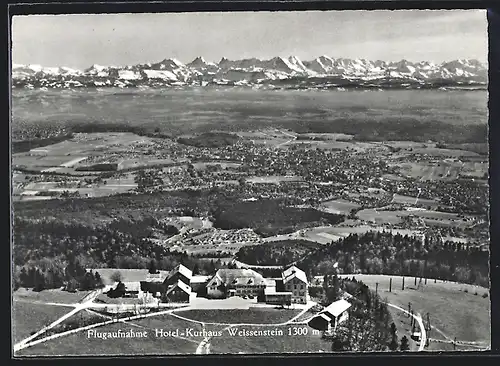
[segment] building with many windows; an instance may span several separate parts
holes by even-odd
[[[308,300],[308,281],[305,272],[301,270],[295,266],[292,266],[282,272],[282,280],[285,293],[286,292],[292,292],[292,303],[306,304]]]
[[[209,282],[207,284],[207,296],[210,298],[224,298],[234,296],[257,296],[261,295],[266,287],[266,282],[262,275],[250,269],[219,269]]]

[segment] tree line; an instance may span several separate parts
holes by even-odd
[[[489,253],[476,247],[449,241],[442,241],[441,237],[426,236],[424,240],[417,237],[386,232],[368,232],[363,234],[352,234],[335,242],[320,248],[297,264],[308,271],[309,276],[325,274],[336,262],[343,273],[381,274],[426,277],[472,284],[489,287]]]
[[[42,291],[47,289],[64,287],[64,290],[72,292],[78,290],[85,291],[103,287],[104,283],[100,275],[97,271],[88,271],[72,256],[66,266],[52,266],[44,268],[40,266],[17,266],[14,271],[13,282],[14,290],[20,287],[31,288],[35,291]]]

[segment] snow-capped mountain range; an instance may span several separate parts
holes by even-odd
[[[188,64],[184,64],[172,57],[159,62],[124,66],[109,66],[93,65],[83,71],[65,67],[43,67],[39,65],[12,65],[12,73],[13,87],[28,88],[131,87],[160,87],[165,86],[206,85],[262,86],[290,88],[318,88],[363,87],[389,88],[394,87],[417,88],[426,88],[468,85],[487,85],[487,66],[476,60],[460,59],[442,63],[401,61],[397,62],[374,61],[362,59],[332,58],[325,55],[310,61],[301,61],[296,55],[287,58],[277,57],[267,60],[253,58],[238,60],[221,59],[218,63],[208,62],[202,57],[198,57]]]

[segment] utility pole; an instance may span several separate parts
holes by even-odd
[[[392,292],[392,277],[390,278],[389,287],[389,292]]]
[[[403,277],[402,282],[402,289],[404,292],[405,282],[405,277]]]
[[[376,286],[376,295],[378,295],[378,287],[379,283],[377,281]]]
[[[414,284],[416,287],[417,283],[417,277],[415,277],[414,280]]]
[[[411,302],[409,302],[408,305],[408,316],[412,316],[410,315],[411,311]]]
[[[430,338],[430,335],[432,328],[430,320],[430,315],[431,314],[427,313],[427,317],[428,331],[427,329],[428,333],[428,338]]]

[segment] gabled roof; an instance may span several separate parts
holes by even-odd
[[[165,278],[165,273],[160,272],[158,273],[152,274],[148,272],[146,276],[146,281],[151,282],[163,282],[163,281]]]
[[[169,273],[167,278],[169,278],[173,276],[177,273],[179,273],[183,275],[190,280],[191,280],[192,276],[192,271],[183,265],[181,264],[179,264],[173,269]]]
[[[211,278],[211,276],[195,275],[193,275],[191,279],[191,283],[203,283],[208,282]]]
[[[167,291],[167,295],[171,293],[174,289],[179,288],[188,294],[192,293],[191,292],[191,290],[190,286],[189,286],[182,281],[178,280],[177,283],[170,287]]]
[[[321,311],[320,314],[330,315],[334,317],[338,317],[340,315],[345,311],[351,307],[351,304],[347,301],[343,299],[336,301],[331,304]]]
[[[305,272],[295,266],[291,266],[291,267],[283,271],[282,274],[283,282],[286,283],[290,281],[291,279],[296,278],[307,284],[308,282]]]
[[[127,291],[132,291],[138,292],[141,288],[140,283],[138,282],[124,282],[126,292]]]
[[[250,269],[219,269],[214,277],[215,278],[219,278],[221,282],[227,285],[234,285],[232,286],[241,285],[256,285],[254,286],[262,285],[266,285],[265,280],[262,275]]]

